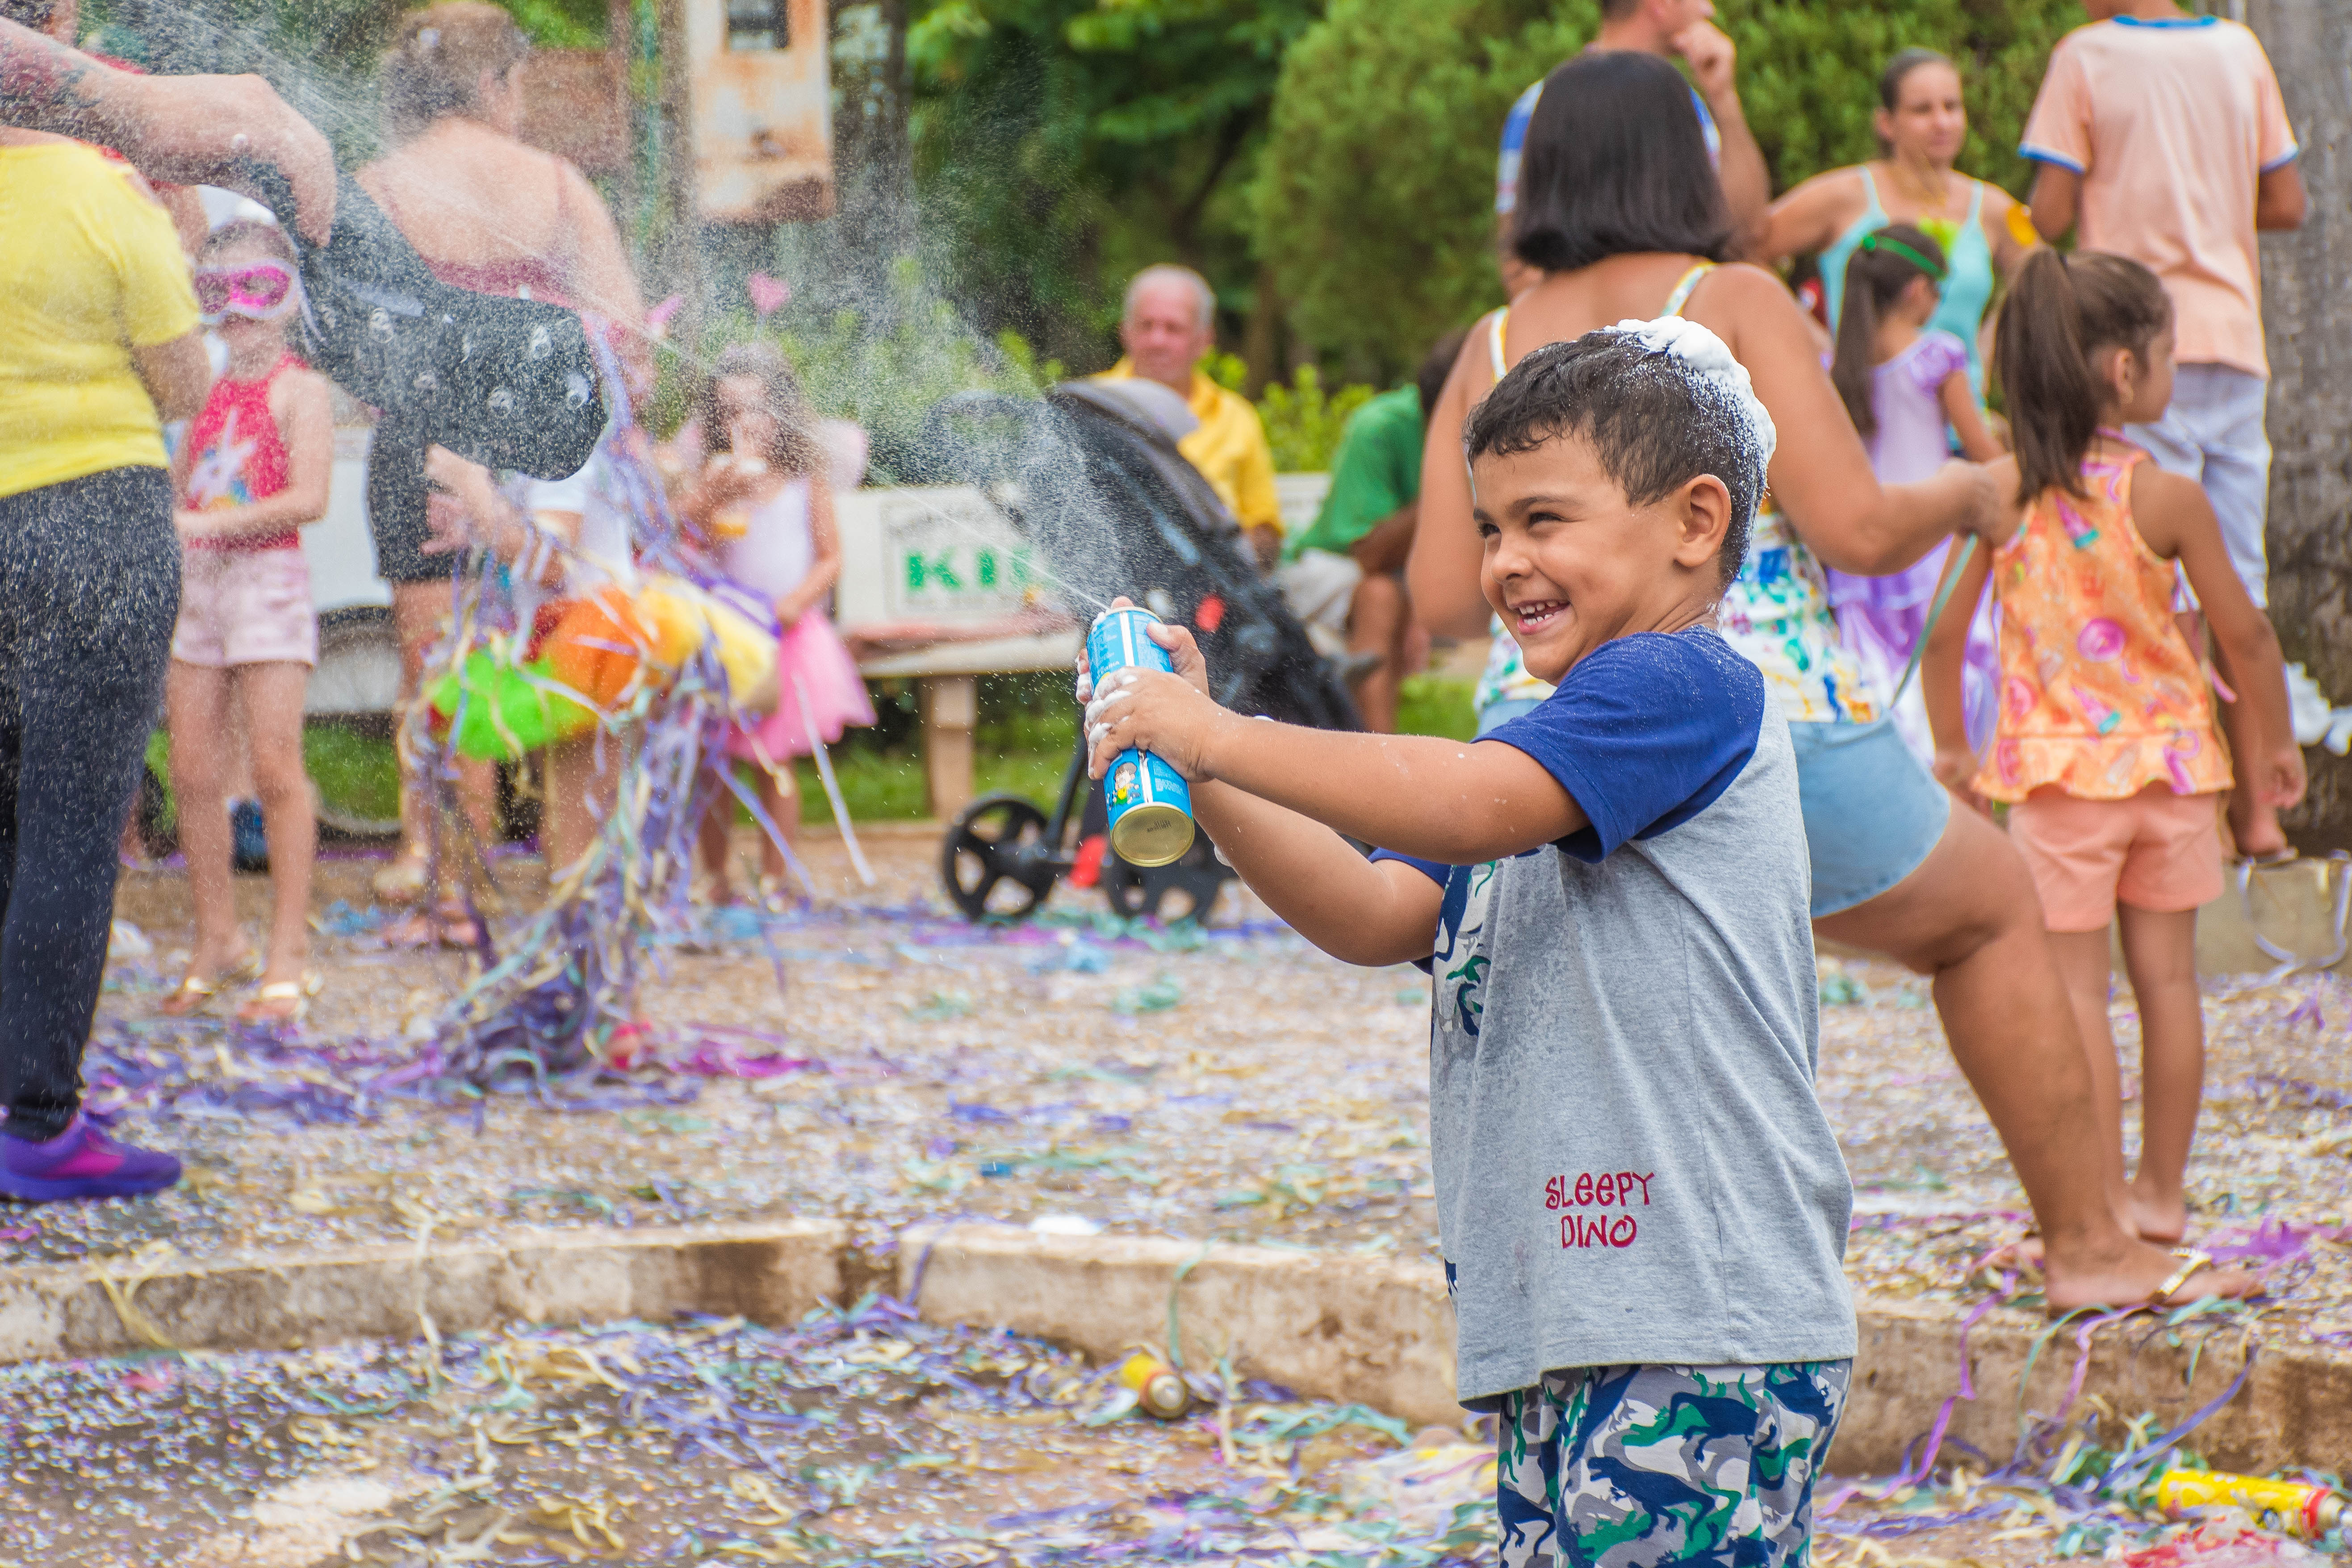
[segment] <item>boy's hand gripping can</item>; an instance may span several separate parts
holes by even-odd
[[[1132,748],[1118,754],[1104,782],[1110,845],[1122,858],[1138,867],[1159,867],[1177,861],[1192,845],[1195,834],[1187,784],[1169,763],[1145,751]],[[1133,606],[1108,610],[1093,623],[1086,644],[1091,675],[1097,686],[1110,671],[1134,667],[1173,673],[1169,653],[1148,637],[1145,628],[1160,621],[1151,612]]]

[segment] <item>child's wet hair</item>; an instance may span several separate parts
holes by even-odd
[[[1765,466],[1753,423],[1738,395],[1672,353],[1652,346],[1632,331],[1609,329],[1538,348],[1523,358],[1474,409],[1465,426],[1467,459],[1519,455],[1571,437],[1589,443],[1602,468],[1635,508],[1654,503],[1694,479],[1711,474],[1724,484],[1733,504],[1718,562],[1722,583],[1730,584],[1745,560],[1756,512],[1766,490]]]

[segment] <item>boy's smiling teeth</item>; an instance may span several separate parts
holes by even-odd
[[[1567,600],[1547,599],[1510,606],[1521,630],[1533,630],[1568,608]]]

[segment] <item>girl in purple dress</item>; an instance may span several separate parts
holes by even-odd
[[[1896,223],[1864,237],[1848,261],[1832,374],[1883,484],[1927,479],[1951,458],[1955,435],[1960,455],[1979,462],[2000,457],[2002,449],[1988,430],[1967,374],[1968,350],[1957,336],[1927,325],[1937,309],[1947,263],[1940,245],[1916,226]],[[1921,637],[1949,547],[1947,543],[1903,572],[1877,578],[1827,571],[1829,591],[1843,637],[1883,701],[1891,704],[1905,740],[1923,761],[1933,762],[1933,742],[1916,681],[1896,701],[1897,690]],[[1977,608],[1964,685],[1969,733],[1980,741],[1991,729],[1997,665],[1989,601]]]

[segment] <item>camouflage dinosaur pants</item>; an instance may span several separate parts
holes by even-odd
[[[1726,1568],[1801,1568],[1808,1560],[1812,1490],[1847,1396],[1853,1363],[1843,1362],[1746,1366],[1637,1365],[1581,1368],[1547,1373],[1538,1385],[1503,1396],[1497,1499],[1505,1568],[1654,1568],[1667,1564],[1719,1564]]]

